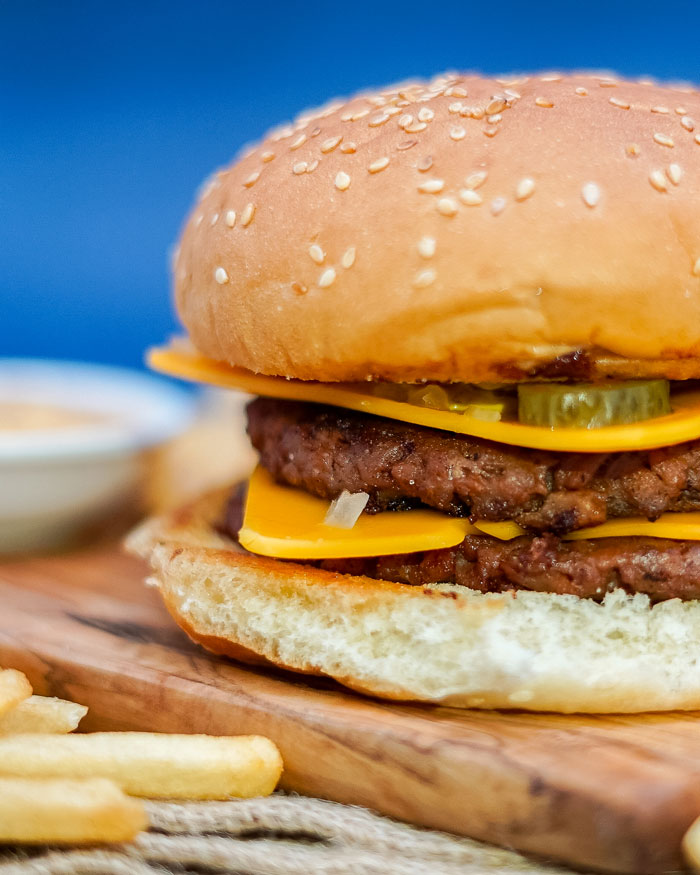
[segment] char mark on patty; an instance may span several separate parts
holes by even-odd
[[[549,532],[560,535],[579,528],[600,524],[610,518],[640,516],[652,520],[667,512],[700,510],[700,441],[656,450],[601,454],[550,452],[521,448],[317,404],[258,398],[248,405],[248,431],[263,465],[278,480],[329,500],[335,498],[344,490],[369,493],[368,513],[428,506],[452,515],[492,521],[514,520],[530,532]]]

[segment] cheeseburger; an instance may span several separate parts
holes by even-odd
[[[473,707],[568,711],[628,712],[700,707],[700,392],[693,381],[700,377],[700,91],[593,75],[551,75],[498,79],[448,74],[426,83],[401,84],[332,104],[277,130],[208,183],[186,226],[174,261],[175,301],[189,340],[150,352],[151,365],[162,372],[251,393],[247,429],[260,461],[251,479],[145,524],[130,538],[131,549],[148,559],[167,607],[185,631],[208,649],[245,661],[327,676],[375,696]]]

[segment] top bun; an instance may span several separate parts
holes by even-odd
[[[700,377],[700,91],[591,75],[547,75],[505,80],[447,74],[427,83],[404,84],[357,96],[308,113],[275,132],[211,180],[187,223],[175,264],[177,309],[196,347],[207,356],[260,373],[326,381],[363,379],[497,381],[531,378],[633,376]]]

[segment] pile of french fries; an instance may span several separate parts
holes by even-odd
[[[102,732],[71,735],[87,712],[86,706],[59,699],[34,695],[26,675],[12,669],[0,669],[0,842],[78,844],[128,841],[149,825],[141,797],[177,799],[221,799],[270,795],[278,782],[283,766],[279,751],[271,741],[261,736],[220,737],[203,735],[174,735],[139,732]]]

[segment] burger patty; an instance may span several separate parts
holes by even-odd
[[[573,595],[600,601],[610,589],[621,588],[630,593],[645,593],[653,603],[673,598],[688,600],[700,598],[700,542],[638,537],[626,537],[577,541],[563,541],[553,534],[546,534],[503,541],[487,536],[467,536],[462,543],[452,548],[378,557],[324,560],[309,560],[302,563],[332,571],[419,586],[438,583],[454,583],[482,592],[526,590]],[[230,500],[222,530],[235,540],[242,521],[243,493],[236,489]]]
[[[583,453],[549,452],[520,448],[317,404],[258,398],[248,405],[248,433],[261,458],[261,464],[278,480],[326,499],[334,499],[344,490],[369,493],[368,513],[428,506],[452,515],[492,521],[513,520],[529,531],[562,534],[582,527],[600,524],[609,518],[639,516],[652,520],[667,512],[700,510],[700,440],[656,450],[614,453]]]

